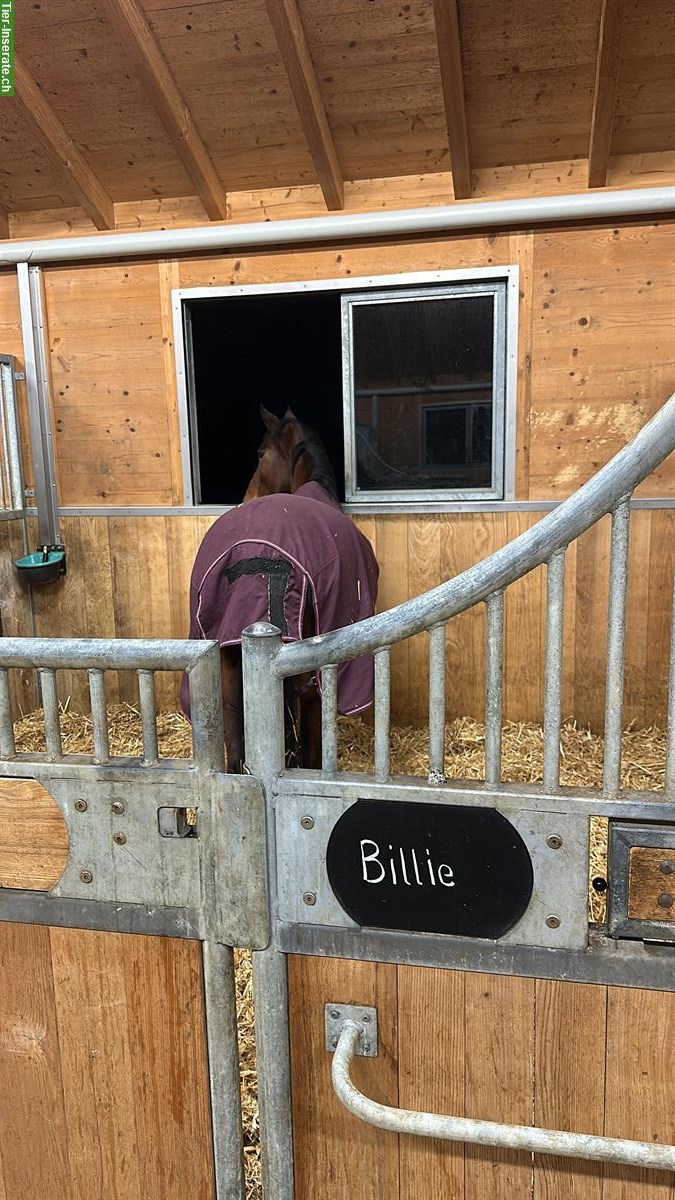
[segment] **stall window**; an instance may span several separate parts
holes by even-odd
[[[345,412],[346,500],[390,503],[394,499],[419,501],[502,498],[504,483],[504,437],[506,326],[506,283],[497,281],[479,285],[350,294],[342,296],[343,388]]]

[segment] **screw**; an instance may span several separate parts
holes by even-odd
[[[557,850],[561,848],[562,844],[562,837],[556,834],[552,834],[547,837],[547,846],[553,850]]]
[[[307,830],[311,830],[314,826],[314,820],[311,816],[307,815],[302,817],[300,823],[303,829]]]
[[[114,801],[111,806],[112,813],[116,815],[122,815],[125,811],[125,806],[123,802],[119,801]]]
[[[332,1048],[336,1048],[338,1043],[338,1038],[334,1036],[331,1040],[331,1046]]]
[[[546,924],[549,928],[553,929],[557,929],[561,923],[561,918],[554,914],[550,914],[546,919]]]
[[[592,880],[592,885],[595,891],[600,894],[604,893],[607,889],[607,880],[602,876],[595,876]]]
[[[126,834],[120,832],[113,835],[113,841],[118,845],[124,845],[127,840]]]
[[[86,884],[90,884],[93,880],[93,875],[91,871],[87,869],[83,869],[80,873],[80,880]]]
[[[339,1011],[336,1009],[332,1009],[334,1010],[331,1010],[329,1015],[332,1020],[338,1020],[340,1015]]]
[[[303,901],[306,905],[311,906],[315,905],[317,897],[315,893],[311,892],[305,892],[303,895]]]
[[[362,1047],[363,1051],[365,1054],[369,1053],[371,1048],[369,1042],[364,1042]]]
[[[675,862],[670,860],[665,860],[660,863],[659,868],[660,872],[666,875],[675,873]]]
[[[75,803],[74,808],[79,812],[84,812],[87,810],[88,806],[87,802],[82,799],[78,799]]]
[[[370,1023],[371,1019],[370,1014],[366,1013],[362,1015],[362,1020],[364,1024],[366,1024]]]
[[[666,893],[662,893],[658,898],[657,902],[660,907],[665,908],[671,908],[675,902],[675,898],[672,894]]]

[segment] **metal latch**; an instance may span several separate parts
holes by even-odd
[[[197,809],[186,807],[159,807],[158,812],[158,818],[159,832],[162,837],[176,838],[197,837]]]

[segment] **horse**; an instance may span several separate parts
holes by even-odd
[[[245,767],[241,648],[242,630],[256,621],[269,621],[280,629],[283,641],[297,641],[362,619],[374,613],[377,592],[378,566],[370,543],[340,508],[334,471],[317,431],[300,421],[289,407],[280,419],[260,405],[265,432],[258,450],[258,463],[240,505],[222,514],[207,532],[196,555],[190,582],[190,638],[216,639],[220,646],[222,692],[227,771],[237,773]],[[321,706],[319,678],[313,675],[285,681],[286,747],[293,761],[309,770],[321,766]],[[338,711],[345,716],[362,711],[373,702],[373,658],[362,657],[341,665],[338,671]],[[181,686],[181,706],[189,716],[189,687],[186,675]]]

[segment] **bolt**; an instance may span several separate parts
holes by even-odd
[[[369,1053],[371,1048],[369,1042],[364,1042],[362,1047],[363,1051],[365,1054]]]
[[[310,815],[306,815],[301,818],[300,823],[303,829],[307,830],[311,830],[314,826],[314,820]]]
[[[671,860],[665,860],[660,863],[659,868],[660,872],[666,875],[675,873],[675,862]]]
[[[338,1038],[334,1036],[331,1040],[331,1046],[332,1048],[336,1048],[338,1043]]]
[[[88,806],[87,802],[83,799],[78,799],[75,803],[74,808],[79,812],[84,812],[87,810]]]
[[[340,1015],[339,1011],[336,1009],[332,1009],[334,1010],[331,1010],[329,1015],[332,1020],[338,1020]]]
[[[112,813],[115,815],[122,815],[125,811],[125,806],[123,802],[119,801],[114,801],[111,806]]]
[[[658,898],[657,902],[660,907],[665,908],[671,908],[675,902],[675,896],[668,893],[662,893]]]
[[[83,869],[80,873],[80,881],[86,884],[90,884],[93,880],[93,875],[91,871],[87,869]]]
[[[602,876],[595,876],[592,880],[593,889],[600,894],[606,892],[608,884],[606,879]]]
[[[306,905],[311,906],[315,905],[317,897],[315,893],[311,892],[305,892],[303,895],[303,901]]]
[[[371,1019],[370,1014],[366,1013],[362,1015],[362,1020],[364,1024],[366,1024],[370,1023]]]
[[[552,834],[547,837],[547,846],[553,850],[557,850],[561,848],[562,844],[562,837],[556,834]]]
[[[118,845],[124,845],[127,840],[126,834],[120,832],[113,835],[113,841]]]
[[[546,924],[549,928],[553,929],[557,929],[560,925],[561,921],[560,917],[554,914],[550,914],[546,919]]]

